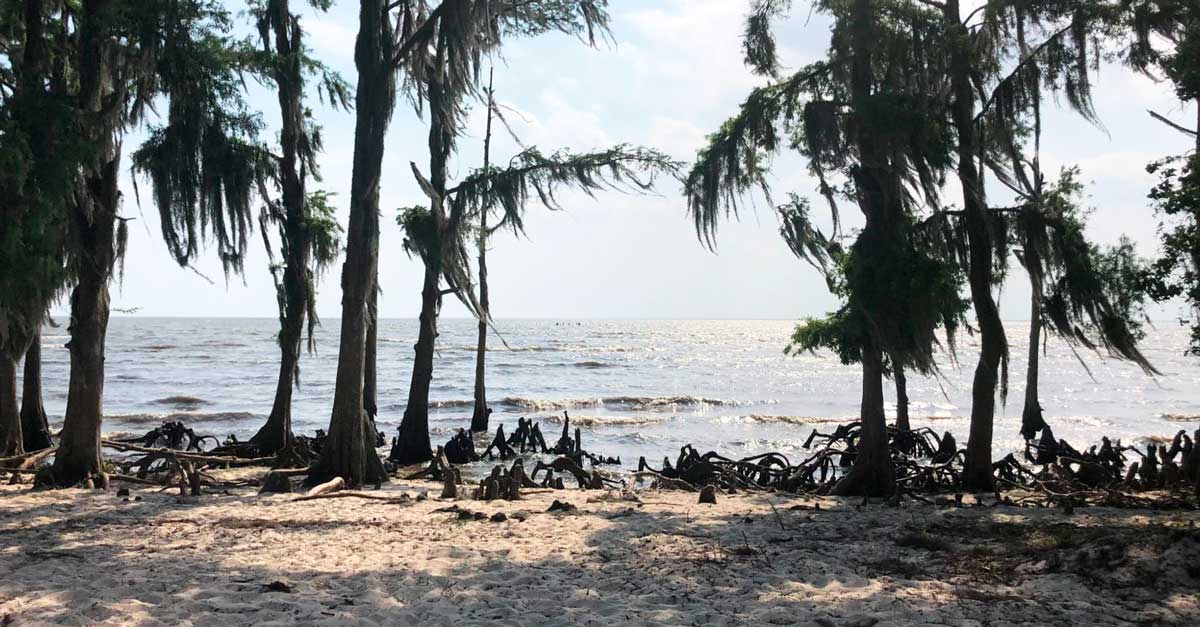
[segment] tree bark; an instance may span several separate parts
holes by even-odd
[[[110,310],[109,284],[115,261],[115,225],[119,200],[118,179],[121,149],[117,145],[112,159],[95,174],[84,176],[90,211],[78,210],[75,219],[82,260],[79,264],[77,284],[72,293],[69,350],[71,363],[68,396],[59,446],[52,469],[53,484],[62,487],[71,486],[93,480],[100,488],[108,483],[102,472],[100,443],[103,412],[103,393],[105,378],[104,356],[106,333]]]
[[[251,439],[263,456],[273,455],[291,444],[293,437],[291,426],[291,405],[293,389],[298,379],[300,353],[307,308],[312,297],[307,276],[311,255],[311,248],[306,221],[306,174],[299,153],[299,145],[304,133],[303,80],[300,51],[301,32],[286,0],[275,0],[266,6],[268,24],[274,34],[274,55],[277,59],[274,73],[281,116],[279,174],[284,214],[282,229],[285,253],[281,300],[279,344],[281,353],[279,373],[272,409],[267,421]]]
[[[356,93],[356,125],[346,257],[342,274],[342,311],[339,356],[333,407],[327,439],[320,459],[306,480],[312,486],[339,475],[352,487],[385,481],[386,474],[375,448],[375,433],[364,407],[363,392],[367,321],[367,301],[376,281],[379,227],[379,184],[386,133],[395,100],[395,73],[390,64],[393,37],[385,0],[361,0],[360,5],[360,27],[356,42],[355,61],[358,74]]]
[[[907,393],[907,383],[905,374],[902,366],[893,365],[893,373],[896,392],[896,428],[901,431],[907,431],[911,430],[909,413],[909,399]]]
[[[883,394],[883,347],[875,331],[870,331],[862,351],[863,386],[860,411],[861,429],[857,453],[850,471],[832,489],[835,495],[887,496],[895,490],[895,473],[890,454]],[[854,140],[859,153],[860,166],[853,176],[860,208],[864,214],[865,224],[851,254],[867,256],[886,254],[904,239],[898,191],[899,178],[878,135],[869,125],[856,131]],[[851,106],[862,122],[870,122],[865,113],[871,108],[873,92],[872,62],[874,13],[871,0],[854,0],[852,21]],[[859,311],[859,315],[868,318],[881,312]],[[858,286],[869,290],[874,286]]]
[[[305,314],[303,300],[289,297],[279,337],[281,356],[276,389],[272,409],[267,421],[250,440],[258,449],[262,456],[270,456],[289,446],[293,439],[291,415],[292,395],[300,356]],[[289,282],[290,266],[285,272],[285,290]]]
[[[434,353],[437,334],[437,315],[440,298],[439,282],[441,271],[439,259],[427,259],[422,294],[422,306],[419,320],[420,326],[408,399],[397,438],[389,456],[391,461],[400,465],[408,465],[426,462],[433,458],[428,430],[429,391],[432,378]]]
[[[1043,415],[1038,392],[1040,348],[1041,348],[1042,309],[1041,277],[1036,267],[1030,267],[1028,271],[1032,288],[1031,303],[1031,311],[1026,382],[1022,419],[1021,434],[1027,440],[1032,440],[1038,432],[1047,427]]]
[[[47,448],[53,445],[47,417],[43,404],[41,366],[41,333],[39,329],[25,353],[21,414],[21,426],[24,447],[26,451],[35,451]]]
[[[366,337],[364,372],[364,408],[373,424],[378,414],[377,349],[378,327],[378,296],[379,290],[377,280],[368,299],[367,309],[368,325]]]
[[[17,398],[17,385],[16,381],[17,359],[11,353],[0,351],[0,457],[10,457],[24,454],[25,450],[23,442],[22,427]]]
[[[480,290],[480,316],[478,324],[478,333],[474,393],[474,410],[471,423],[471,432],[486,432],[489,428],[489,412],[487,404],[485,378],[488,320],[490,316],[490,310],[486,256],[488,233],[488,224],[487,220],[490,204],[485,204],[480,216],[479,253],[478,257]],[[484,170],[490,168],[490,148],[492,132],[494,97],[492,81],[492,70],[489,70],[489,77],[487,105],[488,109],[484,147]]]
[[[950,34],[951,84],[954,96],[952,111],[957,136],[958,174],[964,198],[964,219],[969,243],[969,265],[968,274],[971,297],[981,335],[981,352],[973,380],[971,417],[963,479],[965,488],[973,490],[991,490],[993,483],[991,453],[998,369],[1007,350],[1007,342],[997,306],[991,292],[993,253],[984,186],[977,162],[978,146],[975,124],[975,98],[971,83],[970,35],[961,21],[959,0],[946,0],[944,5],[945,17]]]
[[[863,351],[863,375],[861,409],[861,430],[855,459],[850,471],[836,483],[831,493],[840,496],[862,495],[871,496],[889,496],[895,491],[895,474],[890,454],[885,415],[883,409],[883,375],[882,354],[876,346],[866,346]]]
[[[429,212],[436,241],[427,242],[431,249],[421,256],[425,267],[418,341],[415,347],[415,356],[408,399],[396,441],[389,457],[395,463],[405,465],[427,462],[433,458],[428,431],[429,388],[432,380],[434,350],[437,336],[437,321],[441,302],[440,283],[447,246],[453,245],[454,236],[450,231],[445,211],[447,164],[452,148],[453,121],[448,119],[450,107],[446,104],[442,76],[445,71],[446,35],[440,33],[433,65],[433,73],[426,84],[430,116],[428,143],[430,158],[430,203]],[[464,289],[469,286],[457,286]]]

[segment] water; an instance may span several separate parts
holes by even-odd
[[[852,420],[857,413],[861,383],[858,367],[841,365],[829,354],[786,356],[781,352],[794,323],[787,321],[712,321],[504,320],[497,324],[509,347],[491,338],[488,379],[494,421],[511,432],[519,415],[540,419],[548,440],[554,441],[564,409],[582,429],[585,448],[635,464],[639,454],[657,460],[688,443],[732,457],[778,450],[794,460],[805,456],[802,446],[812,429],[832,430],[831,422]],[[116,317],[109,323],[104,431],[142,433],[173,414],[201,433],[247,437],[260,426],[271,406],[278,369],[275,319],[163,319]],[[1183,356],[1188,333],[1172,322],[1150,330],[1144,352],[1165,375],[1151,380],[1135,366],[1084,353],[1094,381],[1062,342],[1051,341],[1042,362],[1041,400],[1055,433],[1079,446],[1109,435],[1128,442],[1200,427],[1200,359]],[[431,414],[432,439],[439,444],[470,421],[477,328],[473,320],[442,320],[431,399],[438,406]],[[979,347],[977,337],[959,337],[960,366],[944,358],[941,380],[909,375],[912,424],[950,431],[965,443],[970,409],[970,383]],[[378,336],[380,428],[393,435],[404,409],[417,330],[415,320],[383,320]],[[338,320],[327,320],[317,339],[318,352],[302,358],[301,387],[294,396],[294,427],[305,434],[328,425],[335,377]],[[1008,407],[997,409],[996,453],[1018,449],[1028,323],[1010,322],[1006,324],[1013,350]],[[65,405],[69,361],[64,327],[43,335],[45,402],[52,421],[60,421]]]

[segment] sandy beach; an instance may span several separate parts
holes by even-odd
[[[1070,514],[1051,509],[907,503],[901,505],[764,493],[719,494],[717,505],[698,505],[695,493],[656,491],[532,491],[521,502],[443,501],[434,483],[395,482],[376,494],[413,496],[408,502],[384,502],[348,497],[295,502],[296,495],[259,495],[250,489],[185,498],[153,488],[118,497],[116,490],[32,492],[27,486],[4,486],[0,492],[0,619],[3,625],[403,625],[407,624],[506,625],[882,625],[1143,624],[1194,625],[1200,623],[1200,513],[1086,508]],[[575,511],[548,513],[554,499],[572,503]]]

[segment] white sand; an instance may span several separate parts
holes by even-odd
[[[127,502],[110,492],[30,492],[27,486],[0,487],[0,624],[135,625],[451,624],[458,625],[830,625],[1200,624],[1200,541],[1199,514],[1083,509],[1071,516],[1052,510],[870,505],[769,495],[721,495],[717,505],[698,505],[694,493],[641,492],[642,504],[623,500],[620,493],[570,491],[533,494],[521,503],[458,501],[464,509],[510,515],[508,522],[460,521],[456,514],[432,512],[450,504],[435,498],[402,505],[350,498],[292,502],[289,495],[258,496],[249,491],[187,499],[155,490],[133,490],[144,500]],[[395,483],[384,490],[390,493],[438,491],[432,484]],[[579,505],[577,513],[544,514],[554,497]],[[265,591],[271,582],[283,582],[292,592]],[[919,547],[925,538],[944,539],[943,546]],[[520,509],[531,513],[524,523],[511,518]]]

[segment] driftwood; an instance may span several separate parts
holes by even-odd
[[[342,477],[336,477],[324,483],[319,484],[313,487],[305,494],[292,500],[298,501],[310,500],[321,495],[329,494],[344,489],[346,484]]]
[[[267,457],[244,459],[217,455],[192,453],[166,448],[152,448],[114,440],[101,440],[101,446],[127,452],[134,452],[171,457],[177,459],[206,464],[214,466],[233,467],[259,465],[265,465],[275,460],[275,457]]]

